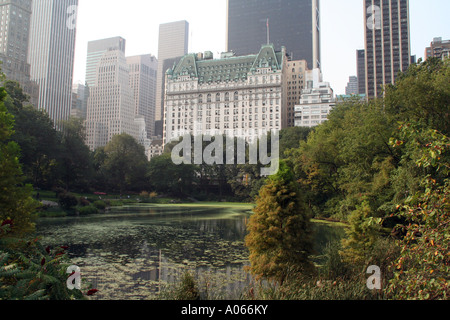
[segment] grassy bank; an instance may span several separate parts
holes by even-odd
[[[89,193],[60,193],[53,191],[38,190],[33,193],[33,197],[42,203],[41,208],[36,213],[36,217],[41,218],[61,217],[77,215],[87,215],[100,213],[106,211],[112,207],[117,207],[140,204],[165,207],[169,206],[186,208],[195,207],[233,208],[234,209],[251,211],[255,205],[250,203],[226,202],[204,201],[197,201],[194,199],[182,199],[162,196],[151,197],[133,194],[127,195],[117,195],[115,194],[101,195]]]

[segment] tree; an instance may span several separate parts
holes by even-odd
[[[62,155],[63,179],[66,189],[69,190],[73,189],[77,191],[88,191],[91,184],[93,173],[93,158],[89,149],[85,144],[85,130],[83,120],[78,118],[71,118],[63,123],[64,131],[62,137],[62,147],[64,151]]]
[[[270,177],[260,191],[253,214],[250,219],[248,226],[248,235],[244,241],[250,252],[250,272],[258,278],[266,278],[282,284],[289,276],[300,273],[307,274],[313,273],[315,268],[309,259],[313,249],[312,235],[311,212],[304,202],[292,172],[285,162],[281,160],[279,172],[275,175]]]
[[[173,163],[170,153],[164,153],[163,155],[152,158],[149,165],[149,174],[150,182],[154,189],[159,193],[167,193],[180,196],[190,195],[194,188],[194,185],[196,173],[194,165],[184,164],[177,165]]]
[[[398,120],[402,122],[417,121],[422,121],[429,127],[438,130],[447,136],[450,135],[450,120],[449,116],[450,110],[450,60],[443,61],[437,58],[431,58],[426,61],[411,65],[405,73],[401,74],[395,85],[391,86],[387,89],[385,103],[387,112],[396,116]]]
[[[299,148],[301,142],[307,140],[308,136],[314,129],[307,127],[291,127],[280,130],[280,157],[284,158],[287,156],[285,152],[291,149]]]
[[[0,224],[9,224],[11,227],[11,234],[15,236],[20,236],[28,233],[34,231],[34,226],[31,215],[37,207],[36,202],[31,198],[32,186],[24,184],[24,178],[19,161],[20,155],[20,149],[17,143],[11,141],[13,133],[14,118],[7,110],[3,102],[6,96],[6,92],[4,88],[0,88]]]
[[[61,157],[62,152],[61,143],[61,136],[54,128],[52,121],[44,111],[36,109],[28,103],[27,97],[18,83],[13,81],[5,81],[5,88],[7,95],[4,100],[6,108],[15,118],[15,131],[11,138],[18,144],[21,150],[20,161],[23,168],[23,172],[27,178],[27,181],[40,188],[49,189],[56,185],[61,176]]]
[[[128,191],[141,191],[145,189],[148,183],[148,161],[145,152],[144,147],[138,144],[138,142],[131,136],[127,134],[115,135],[110,142],[105,146],[104,151],[106,157],[103,164],[102,163],[106,181],[110,188],[121,193]]]

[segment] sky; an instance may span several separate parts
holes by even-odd
[[[87,45],[89,41],[119,36],[126,39],[126,56],[145,54],[158,55],[158,43],[159,25],[163,23],[185,20],[189,22],[190,28],[189,52],[193,53],[198,52],[211,51],[217,55],[226,49],[226,0],[125,0],[79,0],[74,78],[74,82],[84,82],[85,76]],[[364,48],[363,0],[320,0],[321,18],[321,48],[322,70],[324,81],[329,82],[336,94],[343,94],[350,76],[356,75],[356,50]],[[450,0],[410,0],[411,40],[411,51],[418,59],[423,57],[425,49],[435,37],[441,37],[445,40],[450,39],[450,20],[448,16],[450,5]]]

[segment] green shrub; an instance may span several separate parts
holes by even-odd
[[[109,206],[114,207],[119,207],[124,205],[124,203],[122,201],[118,200],[110,200],[109,202]]]
[[[94,205],[90,205],[90,206],[83,207],[79,207],[78,209],[78,213],[83,216],[87,215],[98,214],[99,212],[99,211]]]
[[[63,192],[58,194],[58,201],[61,207],[66,210],[69,210],[78,205],[78,201],[76,197],[72,194],[67,192]]]
[[[97,209],[101,210],[105,210],[106,208],[106,203],[102,200],[98,200],[93,203],[93,204]]]

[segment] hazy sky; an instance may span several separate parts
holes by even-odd
[[[79,0],[75,69],[74,80],[84,82],[87,46],[88,41],[117,36],[125,38],[127,42],[126,55],[151,54],[157,56],[159,24],[187,19],[190,25],[190,39],[189,52],[198,52],[211,51],[217,54],[224,51],[226,46],[226,0]],[[325,81],[330,82],[336,94],[343,94],[350,75],[356,75],[356,49],[364,49],[363,0],[321,0],[321,38],[322,69]],[[425,49],[435,36],[450,40],[450,0],[410,0],[411,30],[411,53],[419,58],[423,57]]]

